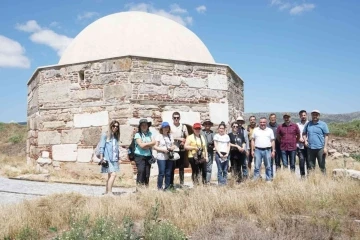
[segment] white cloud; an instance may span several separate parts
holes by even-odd
[[[280,11],[287,10],[292,15],[299,15],[304,12],[313,10],[315,7],[315,5],[310,3],[297,4],[295,1],[291,0],[271,0],[270,6],[276,6]]]
[[[83,13],[78,15],[77,18],[77,19],[81,21],[81,20],[94,18],[95,17],[99,15],[99,13],[95,12],[85,12]]]
[[[196,11],[199,13],[205,13],[206,11],[207,10],[205,5],[201,5],[201,6],[196,7]]]
[[[155,8],[152,4],[142,3],[138,3],[140,4],[126,4],[125,7],[128,11],[138,11],[151,13],[165,17],[177,22],[182,25],[186,26],[192,24],[193,20],[191,16],[189,16],[187,10],[182,8],[178,5],[176,4],[172,4],[169,11],[167,11],[163,9],[159,9]]]
[[[29,68],[30,66],[30,60],[23,54],[25,54],[25,50],[21,45],[19,42],[13,40],[2,35],[0,35],[0,67],[6,67],[25,68]]]
[[[30,38],[31,41],[36,43],[45,45],[50,47],[57,52],[57,53],[60,57],[62,54],[73,39],[64,35],[60,34],[57,33],[52,30],[44,28],[38,25],[36,21],[35,20],[31,20],[24,24],[17,24],[16,27],[19,30],[31,33]],[[36,27],[33,26],[38,26]]]
[[[298,15],[304,12],[313,10],[315,7],[315,5],[313,4],[309,4],[303,3],[305,4],[297,5],[295,6],[290,9],[290,14],[293,15]]]

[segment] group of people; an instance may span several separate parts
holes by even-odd
[[[181,117],[179,112],[173,112],[172,117],[172,123],[162,122],[158,135],[154,137],[149,128],[152,124],[146,119],[141,119],[137,130],[134,136],[134,159],[137,169],[136,184],[148,186],[149,182],[151,164],[157,163],[159,171],[157,182],[157,189],[168,190],[174,186],[174,177],[175,167],[179,168],[180,185],[184,185],[184,175],[185,159],[187,158],[191,166],[192,172],[192,180],[195,185],[202,183],[209,184],[211,180],[213,163],[215,159],[218,171],[217,176],[219,185],[226,185],[229,170],[238,183],[248,178],[252,167],[252,161],[254,166],[253,179],[260,178],[260,167],[264,161],[266,181],[271,181],[274,176],[273,166],[275,161],[276,170],[287,169],[290,165],[290,170],[294,172],[296,155],[299,159],[300,175],[304,177],[308,173],[315,168],[316,159],[322,172],[326,172],[325,163],[329,130],[327,124],[320,120],[320,112],[316,110],[311,111],[311,121],[308,121],[306,111],[302,109],[299,113],[300,122],[292,123],[290,113],[283,114],[283,123],[277,124],[276,114],[270,114],[269,120],[265,117],[261,117],[258,124],[255,116],[250,116],[248,126],[244,127],[245,121],[243,117],[238,117],[236,121],[230,124],[231,129],[227,130],[227,125],[223,122],[218,125],[216,133],[212,130],[214,125],[209,118],[200,123],[193,123],[192,128],[193,133],[189,134],[187,126],[181,123]],[[102,135],[100,142],[100,161],[103,173],[109,173],[106,185],[106,193],[112,193],[112,188],[116,175],[119,170],[119,138],[120,134],[118,121],[111,121],[107,134]],[[155,149],[157,154],[152,154]]]

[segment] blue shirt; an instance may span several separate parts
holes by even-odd
[[[330,133],[327,124],[324,122],[319,120],[317,123],[313,123],[313,121],[309,121],[307,125],[304,128],[303,133],[307,135],[308,143],[308,147],[311,149],[320,149],[324,148],[325,142],[325,135]]]
[[[136,133],[134,137],[135,140],[138,139],[142,139],[143,144],[144,143],[148,143],[152,141],[152,134],[149,130],[146,134],[142,133]],[[151,150],[149,149],[145,149],[141,148],[135,141],[135,151],[134,153],[137,155],[146,156],[151,156]]]
[[[112,162],[116,162],[120,160],[119,159],[120,152],[118,140],[116,138],[112,137],[109,139],[107,139],[107,135],[106,134],[102,134],[100,142],[99,149],[100,154],[103,154],[104,159]]]

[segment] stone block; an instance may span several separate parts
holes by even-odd
[[[144,82],[147,84],[161,85],[161,75],[152,75],[152,77],[150,78],[144,79]]]
[[[60,161],[69,162],[74,161],[74,163],[77,159],[78,152],[77,151],[77,144],[63,144],[59,145],[53,145],[52,148],[52,152],[53,160],[56,161]]]
[[[52,160],[48,158],[46,158],[40,157],[36,162],[41,166],[48,165],[46,164],[51,164],[52,162]]]
[[[109,123],[109,119],[108,112],[106,111],[100,111],[102,112],[91,113],[75,114],[74,117],[74,125],[76,128],[80,128],[96,126],[101,126],[108,125]]]
[[[185,73],[189,74],[192,73],[193,69],[193,66],[189,65],[184,65],[176,64],[175,67],[176,72],[181,73]]]
[[[49,158],[50,154],[48,151],[42,151],[41,153],[41,157],[44,158]]]
[[[357,180],[360,180],[360,171],[349,169],[334,169],[333,172],[333,176],[338,177],[350,177]]]
[[[75,96],[80,100],[89,101],[98,100],[102,98],[103,91],[100,89],[86,89],[88,90],[83,90],[74,92]]]
[[[87,149],[78,149],[77,152],[78,150],[77,158],[77,162],[87,163],[91,162],[94,151],[94,149],[93,148],[89,148]]]
[[[132,126],[136,126],[136,128],[139,124],[140,118],[129,118],[127,124]],[[146,118],[149,122],[153,122],[153,119],[151,118]]]
[[[82,129],[72,129],[70,130],[63,130],[61,133],[61,143],[64,144],[76,144],[80,142],[82,135]]]
[[[228,90],[228,79],[226,75],[218,75],[210,74],[212,75],[208,75],[208,79],[209,89],[218,90]]]
[[[71,83],[68,79],[64,81],[55,82],[51,83],[47,83],[40,85],[39,90],[39,102],[42,103],[50,103],[65,102],[69,101]]]
[[[43,127],[43,129],[57,129],[66,127],[66,123],[63,121],[53,121],[51,122],[44,122],[42,123]]]
[[[81,90],[81,87],[79,83],[72,83],[70,86],[70,90],[77,91],[77,90]]]
[[[159,86],[155,85],[141,84],[139,87],[138,92],[139,90],[139,94],[159,95],[164,95],[168,93],[169,89],[167,86]]]
[[[133,133],[134,127],[127,125],[120,125],[120,145],[122,146],[126,146],[130,145],[133,137]]]
[[[82,140],[85,145],[88,146],[97,146],[98,143],[100,139],[102,132],[102,128],[96,127],[92,127],[94,128],[89,128],[83,129],[83,136]]]
[[[91,80],[91,84],[94,85],[106,85],[113,82],[116,82],[116,75],[112,74],[103,74],[99,75],[94,75]]]
[[[148,79],[151,79],[152,77],[152,75],[148,73],[142,73],[134,72],[130,74],[129,79],[131,83],[141,83]]]
[[[172,62],[153,62],[152,64],[152,68],[155,70],[165,70],[170,71],[174,70],[175,66],[176,65]]]
[[[177,76],[173,76],[163,75],[161,77],[161,83],[164,85],[178,86],[181,85],[181,78]]]
[[[213,98],[224,98],[226,95],[226,93],[222,91],[217,90],[205,89],[200,89],[198,90],[200,94],[202,97]]]
[[[126,98],[130,98],[132,93],[132,84],[130,84],[126,83],[126,84],[117,85],[105,86],[104,89],[104,97],[106,100],[111,99],[115,99],[113,98],[120,99],[126,97]]]
[[[179,105],[169,105],[171,106],[167,106],[163,107],[163,110],[166,111],[171,111],[176,112],[174,111],[181,112],[187,112],[191,111],[190,107],[189,106]]]
[[[186,124],[188,124],[192,126],[194,123],[199,122],[201,121],[200,114],[199,112],[179,112],[181,116],[181,118],[180,122]],[[162,120],[171,123],[173,122],[172,117],[172,115],[174,111],[163,111],[162,114]]]
[[[108,60],[102,63],[101,64],[100,69],[100,73],[116,72],[121,71],[129,71],[131,68],[132,62],[131,58],[122,58],[124,59],[112,60]]]
[[[214,124],[219,124],[223,121],[226,123],[228,123],[229,119],[229,112],[228,103],[209,103],[209,110],[210,118]]]
[[[62,135],[56,131],[39,131],[38,134],[38,144],[41,145],[47,145],[60,144],[61,142],[60,136]]]
[[[174,98],[193,98],[198,97],[199,93],[198,94],[198,90],[186,88],[185,88],[178,87],[174,89]]]
[[[181,78],[182,82],[186,84],[188,86],[194,88],[206,88],[207,84],[207,80],[206,79],[196,78]]]

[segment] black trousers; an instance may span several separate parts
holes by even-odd
[[[174,185],[174,176],[175,168],[178,167],[179,169],[180,186],[184,184],[184,167],[185,155],[185,151],[179,151],[178,154],[179,152],[180,159],[176,161],[175,160],[175,164],[173,164],[173,168],[171,173],[170,184],[170,185]]]
[[[308,171],[310,167],[307,154],[307,149],[305,146],[304,149],[297,148],[297,153],[299,160],[300,174],[301,176],[305,176],[305,165],[306,163],[306,167]]]
[[[233,153],[235,154],[231,154],[230,157],[232,168],[232,173],[236,181],[236,182],[240,182],[244,179],[242,178],[247,178],[247,175],[245,175],[245,173],[243,177],[243,171],[247,173],[247,169],[246,154],[244,153]]]
[[[149,182],[151,165],[148,161],[151,157],[152,156],[149,156],[135,155],[135,161],[137,169],[137,176],[136,183],[139,185],[143,185],[148,186]]]
[[[194,184],[195,185],[199,185],[200,181],[200,176],[202,176],[202,183],[204,183],[206,182],[206,178],[207,164],[206,162],[201,164],[195,164],[195,162],[194,158],[189,158],[189,162],[191,166],[192,170],[192,180]]]

